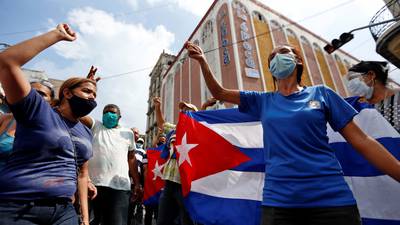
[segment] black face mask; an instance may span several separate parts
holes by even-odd
[[[73,97],[69,99],[68,100],[69,104],[71,108],[72,113],[78,118],[88,115],[97,105],[96,101],[95,100],[87,99],[82,98],[75,95],[73,95]]]

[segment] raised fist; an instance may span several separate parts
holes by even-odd
[[[184,47],[187,49],[189,57],[194,59],[196,60],[200,60],[205,58],[203,51],[199,46],[189,41],[185,43]]]
[[[56,29],[59,33],[62,36],[63,40],[69,41],[73,41],[77,39],[76,34],[69,26],[70,25],[64,24],[59,24]]]
[[[160,97],[154,97],[153,100],[153,104],[157,107],[159,107],[161,105],[161,101]]]

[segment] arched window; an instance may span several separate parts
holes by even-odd
[[[301,42],[307,45],[311,45],[307,38],[303,36],[300,37]]]
[[[321,47],[316,43],[313,43],[313,47],[318,51],[322,51]]]
[[[287,31],[287,35],[289,35],[296,39],[297,39],[297,35],[296,34],[292,29],[288,28],[285,30]]]
[[[275,20],[271,20],[270,23],[271,21],[271,25],[272,29],[282,29],[282,27],[280,23]]]
[[[203,28],[201,37],[202,41],[203,45],[204,44],[206,39],[210,37],[213,32],[213,22],[210,20],[206,22]]]
[[[260,21],[261,22],[265,23],[267,22],[265,18],[260,12],[254,11],[253,13],[253,17]]]

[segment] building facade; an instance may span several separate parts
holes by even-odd
[[[25,76],[28,81],[33,80],[47,80],[54,85],[55,96],[57,99],[59,89],[63,81],[61,80],[49,78],[47,74],[43,71],[34,70],[30,69],[22,68],[22,70]],[[8,112],[8,108],[5,104],[5,103],[1,101],[0,106],[0,113],[4,113]],[[5,92],[2,89],[1,85],[0,83],[1,95]]]
[[[175,56],[163,52],[159,57],[159,58],[151,73],[149,74],[150,78],[149,96],[148,103],[147,119],[146,134],[146,146],[150,146],[153,139],[157,133],[157,128],[154,107],[152,102],[152,98],[161,96],[161,92],[162,76],[167,70],[175,59]],[[163,104],[167,104],[164,101]]]
[[[323,84],[331,88],[344,97],[348,96],[344,76],[351,65],[357,63],[357,59],[341,50],[337,51],[332,55],[327,54],[321,49],[327,41],[256,0],[216,0],[212,5],[192,34],[189,40],[200,45],[204,51],[213,72],[224,87],[243,90],[274,91],[274,84],[272,76],[268,68],[268,57],[273,48],[279,45],[289,44],[294,46],[300,50],[304,59],[304,71],[302,81],[307,86]],[[197,62],[188,58],[186,50],[182,49],[171,66],[164,75],[161,88],[161,93],[164,104],[163,110],[167,121],[176,123],[179,114],[178,101],[189,101],[199,107],[210,95],[202,77],[200,68]],[[218,108],[232,107],[232,104],[218,104]]]

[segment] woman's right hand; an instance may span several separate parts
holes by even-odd
[[[68,24],[59,24],[56,28],[56,29],[58,32],[60,36],[61,34],[62,40],[71,41],[77,40],[76,39],[77,37],[75,32],[72,30]]]

